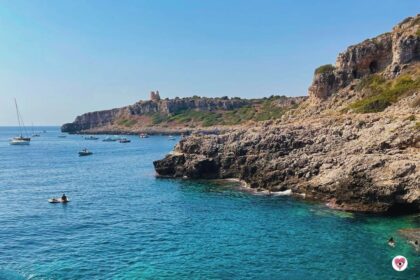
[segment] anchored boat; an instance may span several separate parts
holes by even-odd
[[[85,148],[84,150],[83,148],[83,150],[79,152],[79,156],[88,156],[93,154],[92,152]]]
[[[15,100],[15,105],[18,122],[20,131],[20,136],[12,138],[10,141],[10,145],[29,145],[31,140],[31,138],[29,137],[24,137],[23,134],[24,131],[27,135],[27,131],[22,118],[19,111],[16,99]]]

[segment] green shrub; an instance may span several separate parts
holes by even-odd
[[[163,122],[168,121],[168,116],[160,113],[155,113],[151,115],[151,119],[153,124],[159,124]]]
[[[323,65],[315,69],[315,74],[321,74],[329,72],[331,72],[336,68],[331,64],[325,64],[327,65]]]
[[[134,125],[135,123],[136,125],[136,121],[132,119],[122,119],[117,122],[117,123],[122,126],[130,127]]]
[[[366,88],[370,91],[370,95],[349,105],[349,108],[359,113],[365,113],[380,112],[384,110],[393,103],[395,103],[401,97],[413,90],[420,89],[420,78],[414,79],[414,81],[410,75],[403,75],[392,81],[387,81],[377,75],[374,75],[362,80],[358,88]]]
[[[373,75],[370,75],[363,78],[361,80],[356,87],[356,90],[360,91],[361,90],[367,88],[371,89],[369,90],[377,91],[381,89],[386,81],[386,79],[379,75],[375,75],[377,74]]]

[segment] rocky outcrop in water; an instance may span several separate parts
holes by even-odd
[[[182,139],[172,153],[154,163],[157,174],[163,177],[199,179],[217,179],[238,178],[255,190],[283,191],[290,189],[295,196],[323,201],[331,208],[355,211],[404,213],[420,211],[420,123],[419,56],[420,16],[405,20],[390,32],[348,48],[346,52],[339,55],[336,66],[326,65],[317,69],[313,83],[309,90],[310,99],[300,104],[298,108],[283,116],[282,120],[269,121],[257,126],[236,129],[217,135],[195,135]],[[360,85],[364,78],[376,74],[379,88],[367,91]],[[374,113],[356,113],[348,108],[356,108],[357,101],[363,105],[368,104],[364,109],[369,112],[371,103],[374,107]],[[387,102],[384,107],[379,107],[382,102]]]
[[[393,211],[420,211],[420,138],[411,121],[401,119],[392,121],[387,118],[379,118],[371,116],[361,116],[357,118],[341,118],[319,119],[303,124],[268,124],[258,128],[231,131],[221,135],[191,136],[180,141],[173,152],[164,159],[154,162],[157,173],[162,176],[191,178],[196,179],[239,178],[255,189],[268,189],[272,191],[283,191],[290,188],[295,194],[328,202],[331,207],[349,210],[374,212]]]

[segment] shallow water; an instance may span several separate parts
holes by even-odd
[[[159,136],[142,139],[132,136],[132,142],[125,144],[114,142],[88,141],[77,135],[60,138],[58,127],[50,127],[38,138],[34,138],[30,146],[9,146],[8,139],[16,134],[16,128],[0,128],[0,279],[303,279],[420,279],[419,257],[397,233],[399,228],[420,227],[420,216],[386,217],[359,215],[329,210],[323,205],[294,200],[288,197],[275,197],[257,196],[235,190],[228,185],[180,180],[155,179],[152,161],[161,158],[173,148],[175,142]],[[405,272],[395,272],[390,263],[395,255],[405,255],[410,263]],[[64,192],[72,199],[68,205],[49,204],[46,199]],[[95,154],[88,157],[78,157],[77,152],[85,147],[91,149]],[[393,235],[397,242],[396,248],[387,247],[386,240]]]

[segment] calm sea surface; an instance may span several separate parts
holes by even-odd
[[[33,139],[30,146],[9,146],[8,139],[17,134],[17,128],[3,127],[0,131],[0,279],[420,279],[419,257],[396,232],[399,228],[420,227],[420,216],[412,216],[387,218],[374,216],[357,215],[329,210],[322,205],[306,203],[285,197],[264,197],[236,191],[226,185],[204,182],[156,179],[152,161],[161,158],[172,149],[176,142],[159,136],[142,139],[132,136],[131,143],[123,144],[116,142],[88,141],[77,135],[58,138],[59,127],[34,128],[48,131]],[[390,263],[395,255],[408,257],[409,265],[405,272],[395,272]],[[60,196],[64,191],[72,201],[67,205],[47,203],[49,197]],[[91,149],[95,154],[88,157],[78,157],[78,151],[85,147]],[[385,243],[391,235],[397,240],[397,248],[391,248]]]

